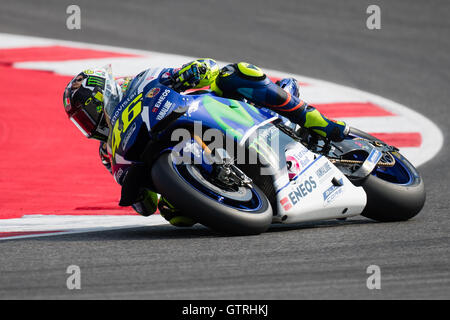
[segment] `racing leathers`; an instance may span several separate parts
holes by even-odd
[[[228,65],[219,70],[217,63],[211,59],[198,59],[182,66],[181,68],[148,69],[140,73],[134,78],[126,78],[121,85],[125,96],[128,91],[135,90],[140,78],[145,77],[149,80],[157,79],[164,85],[171,87],[178,92],[182,92],[191,89],[207,88],[213,91],[216,95],[239,100],[245,100],[258,106],[270,109],[283,116],[292,122],[308,129],[323,137],[336,141],[342,140],[347,133],[347,126],[342,121],[333,121],[324,116],[316,109],[299,98],[298,85],[296,80],[292,78],[283,79],[275,83],[266,76],[260,68],[251,64],[243,62]],[[149,189],[141,189],[137,201],[132,204],[133,208],[140,214],[146,216],[154,213],[158,207],[162,216],[172,224],[178,226],[191,226],[196,223],[190,218],[184,216],[166,200],[162,197],[158,199],[158,195]],[[104,143],[100,145],[100,156],[104,165],[111,171],[111,166]]]

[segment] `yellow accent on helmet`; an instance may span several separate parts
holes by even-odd
[[[94,96],[95,99],[101,102],[103,102],[103,95],[99,90]]]
[[[241,62],[237,64],[239,71],[243,74],[247,76],[254,77],[259,77],[257,78],[264,76],[264,74],[260,68],[251,64],[245,62]]]

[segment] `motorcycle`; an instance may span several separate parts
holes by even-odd
[[[425,193],[423,180],[417,170],[396,148],[356,128],[352,128],[347,138],[340,142],[332,142],[292,123],[270,110],[243,101],[218,97],[208,89],[181,94],[144,74],[132,83],[129,93],[109,115],[112,129],[108,141],[108,151],[111,155],[114,178],[125,188],[148,188],[162,195],[185,215],[206,226],[221,233],[243,235],[260,234],[276,223],[295,223],[333,219],[341,219],[361,215],[377,221],[402,221],[410,219],[419,213],[425,203]]]

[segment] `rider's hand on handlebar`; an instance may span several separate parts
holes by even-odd
[[[183,91],[192,88],[196,87],[205,76],[207,72],[207,67],[203,64],[197,61],[195,61],[188,64],[184,65],[181,69],[174,73],[172,77],[173,81],[173,88],[177,91]]]

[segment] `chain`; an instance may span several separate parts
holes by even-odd
[[[378,161],[377,166],[384,167],[390,167],[394,166],[396,162],[395,159],[390,152],[386,152],[381,158],[379,162]],[[365,162],[364,161],[356,160],[349,160],[343,159],[329,158],[329,159],[332,163],[336,163],[350,165],[361,165]],[[377,146],[383,146],[379,142],[375,141],[372,142]],[[356,138],[353,140],[360,140],[369,141],[366,139],[360,138]],[[386,159],[387,154],[388,155],[390,159],[386,160]]]
[[[336,163],[350,165],[355,165],[357,164],[362,165],[364,162],[365,161],[355,160],[337,159],[333,158],[329,158],[329,159],[332,163]],[[395,158],[388,152],[385,154],[389,155],[392,160],[388,162],[386,162],[383,161],[385,157],[384,155],[377,164],[377,166],[384,167],[391,167],[395,165]]]

